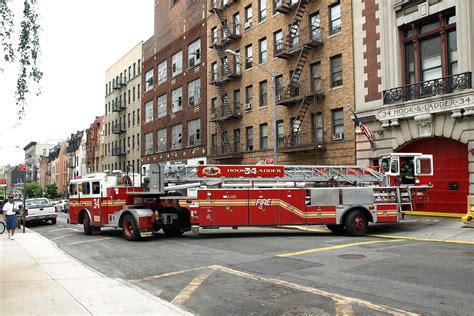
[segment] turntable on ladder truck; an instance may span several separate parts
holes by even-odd
[[[214,229],[225,227],[236,229],[241,226],[326,225],[332,232],[346,231],[349,235],[360,236],[366,234],[369,223],[398,223],[403,216],[403,212],[412,209],[412,196],[416,203],[423,203],[433,173],[432,156],[411,153],[414,166],[412,183],[405,185],[400,178],[400,161],[409,157],[393,153],[382,158],[380,162],[381,168],[356,166],[217,165],[212,166],[170,165],[149,164],[145,185],[140,185],[140,175],[128,176],[120,172],[91,174],[81,179],[72,180],[70,184],[70,224],[83,224],[85,235],[100,233],[102,227],[121,228],[126,239],[133,240],[151,236],[161,230],[167,235],[178,235],[191,230],[196,234],[201,229]]]

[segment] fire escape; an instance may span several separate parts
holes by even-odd
[[[123,122],[121,121],[120,114],[122,111],[126,109],[125,102],[125,96],[122,97],[122,89],[126,86],[125,79],[120,75],[115,81],[113,88],[117,95],[117,97],[112,102],[112,112],[116,112],[119,113],[119,118],[120,122],[115,124],[112,121],[112,133],[118,135],[119,135],[119,145],[112,148],[112,156],[124,156],[126,153],[125,148],[122,148],[122,141],[121,143],[120,135],[126,132],[125,125],[125,121]]]
[[[225,86],[230,81],[237,80],[241,77],[240,64],[238,58],[232,56],[233,61],[229,61],[229,58],[225,52],[225,47],[241,38],[240,24],[229,23],[224,14],[225,9],[238,0],[213,0],[211,4],[210,12],[215,14],[218,18],[220,23],[220,28],[216,27],[211,30],[211,39],[210,48],[216,51],[218,58],[218,63],[211,64],[210,80],[210,84],[215,86],[220,100],[220,105],[215,109],[211,109],[211,121],[216,125],[216,132],[219,136],[222,145],[211,144],[211,156],[217,159],[222,159],[243,158],[240,149],[230,143],[226,131],[227,131],[226,124],[233,120],[241,119],[242,115],[238,107],[237,109],[229,103],[228,97]]]
[[[301,144],[301,126],[310,106],[314,102],[320,102],[324,97],[322,86],[322,79],[316,78],[309,78],[301,79],[304,67],[307,61],[309,53],[311,49],[316,49],[322,46],[321,31],[319,25],[309,25],[305,28],[301,28],[302,22],[309,0],[282,0],[277,2],[275,10],[285,15],[292,16],[287,35],[276,44],[276,57],[291,61],[297,56],[296,66],[291,72],[288,86],[284,87],[279,87],[277,93],[277,105],[289,106],[299,105],[296,117],[294,117],[289,134],[284,137],[283,143],[279,145],[279,151],[288,153],[306,150],[323,150],[322,135],[311,134],[312,142],[305,144]]]

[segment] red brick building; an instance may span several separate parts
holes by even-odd
[[[105,120],[104,116],[96,116],[94,121],[86,131],[87,135],[86,144],[86,167],[87,173],[97,172],[100,170],[101,162],[101,153],[100,149],[101,145],[101,138],[103,125]]]

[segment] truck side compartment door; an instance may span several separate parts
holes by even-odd
[[[273,189],[249,189],[249,225],[276,225],[278,222],[278,205],[279,201],[278,196],[278,191]]]
[[[303,224],[307,221],[305,220],[306,208],[306,195],[304,189],[295,189],[291,190],[279,190],[279,209],[278,207],[279,214],[278,218],[279,218],[278,224],[282,225],[297,224]]]

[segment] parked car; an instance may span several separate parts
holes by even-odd
[[[69,205],[68,200],[60,200],[55,203],[55,208],[56,208],[58,212],[66,212],[66,214],[69,210]]]
[[[32,198],[30,199],[26,199],[25,217],[26,223],[36,221],[48,221],[50,220],[52,224],[56,224],[57,216],[57,212],[58,212],[53,203],[52,203],[46,198]]]

